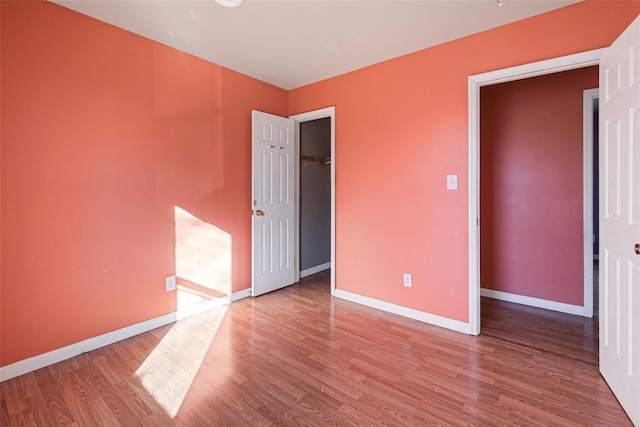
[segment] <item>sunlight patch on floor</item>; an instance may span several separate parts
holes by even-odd
[[[169,416],[175,417],[184,401],[223,320],[229,305],[224,304],[208,312],[202,320],[202,325],[196,329],[176,323],[167,333],[136,371],[144,387]]]

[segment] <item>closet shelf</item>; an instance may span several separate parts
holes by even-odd
[[[314,157],[301,155],[301,160],[306,161],[313,162],[317,164],[326,165],[331,164],[331,157],[324,157],[322,158],[318,157]]]

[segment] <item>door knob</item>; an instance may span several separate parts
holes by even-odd
[[[635,253],[639,255],[640,255],[640,243],[636,243],[634,247]]]
[[[256,210],[256,216],[263,216],[266,214],[261,210]]]

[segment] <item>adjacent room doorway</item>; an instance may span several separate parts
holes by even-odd
[[[481,295],[488,297],[586,317],[592,317],[592,280],[593,272],[592,213],[593,175],[592,168],[593,138],[586,140],[581,133],[587,132],[584,125],[583,91],[598,86],[598,66],[593,66],[488,86],[481,88],[480,197],[480,229]],[[583,245],[588,236],[589,249]]]
[[[469,222],[469,284],[469,333],[476,335],[480,333],[480,190],[480,88],[500,83],[509,82],[575,69],[598,65],[602,50],[596,50],[587,52],[486,73],[469,77]],[[591,230],[589,230],[589,245],[591,245]]]

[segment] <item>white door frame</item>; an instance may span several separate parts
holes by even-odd
[[[479,155],[480,141],[480,87],[528,78],[595,65],[599,65],[601,55],[604,49],[598,49],[590,51],[513,67],[471,76],[468,79],[468,100],[469,166],[469,266],[469,334],[479,335],[480,331],[480,229],[479,225],[480,171]]]
[[[594,128],[593,115],[595,99],[599,99],[599,88],[583,90],[583,204],[584,246],[584,317],[593,317],[593,264],[594,222],[593,224],[594,202],[594,158],[593,154],[594,144],[593,132]]]
[[[300,235],[299,231],[300,217],[300,123],[325,118],[331,118],[330,142],[331,146],[330,178],[331,180],[331,241],[330,245],[331,251],[331,255],[330,259],[331,265],[331,295],[335,294],[336,277],[335,248],[336,237],[335,216],[335,169],[336,165],[335,146],[335,106],[325,108],[290,116],[289,118],[295,120],[294,171],[294,197],[295,201],[294,224],[295,228],[294,247],[295,254],[294,267],[295,282],[300,281]]]

